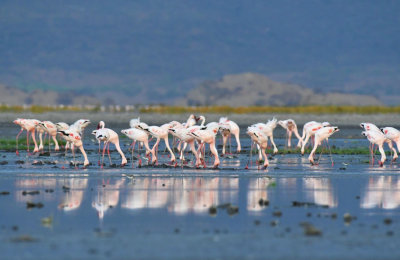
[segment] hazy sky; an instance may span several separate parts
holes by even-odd
[[[113,89],[119,91],[140,91],[145,87],[147,96],[155,92],[160,100],[171,98],[168,89],[176,96],[184,95],[187,90],[208,79],[217,79],[223,75],[245,72],[258,72],[278,80],[305,85],[322,91],[333,90],[369,93],[378,88],[382,90],[379,94],[382,98],[390,98],[398,88],[400,76],[400,1],[331,1],[327,0],[281,1],[175,1],[60,1],[2,0],[0,6],[0,82],[27,89],[42,88],[52,89],[57,88],[88,92]]]

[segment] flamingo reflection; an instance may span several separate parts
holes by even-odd
[[[394,209],[399,207],[400,203],[400,178],[392,176],[382,176],[380,177],[370,177],[369,181],[365,189],[364,195],[361,200],[360,207],[366,209],[377,208],[390,209]]]

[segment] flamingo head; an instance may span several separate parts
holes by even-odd
[[[366,136],[367,136],[367,132],[365,131],[364,130],[361,134],[361,135]]]
[[[105,125],[104,121],[100,121],[97,126],[97,129],[101,129],[105,127]]]
[[[86,127],[90,124],[90,120],[88,119],[81,119],[77,120],[74,124],[74,125],[78,126],[83,129]]]
[[[12,122],[15,124],[20,125],[22,124],[22,120],[24,119],[18,118]]]

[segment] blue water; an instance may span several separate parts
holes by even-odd
[[[307,155],[303,157],[298,154],[277,155],[270,159],[270,166],[266,169],[258,168],[254,153],[251,161],[248,152],[223,158],[219,169],[195,169],[188,167],[172,167],[168,165],[169,158],[160,146],[160,166],[137,168],[137,161],[122,168],[112,168],[107,164],[103,170],[97,165],[98,157],[96,143],[89,139],[85,143],[92,165],[86,169],[69,166],[73,156],[53,153],[49,156],[27,156],[25,151],[18,158],[13,152],[2,152],[2,160],[8,163],[0,166],[0,192],[7,191],[10,195],[0,195],[0,241],[1,259],[156,259],[288,259],[398,259],[400,255],[399,243],[400,203],[400,181],[398,163],[387,162],[384,167],[369,164],[369,155],[336,155],[322,154],[319,166],[311,166],[308,162]],[[344,147],[367,147],[368,143],[362,139],[332,139],[329,144]],[[303,222],[310,223],[321,232],[321,236],[309,236],[304,233]],[[309,207],[292,207],[293,201],[310,203]],[[42,208],[27,208],[27,202],[42,203]],[[347,224],[342,217],[347,213],[356,218]],[[38,195],[23,195],[23,191],[39,191]],[[116,164],[121,160],[113,150],[112,159]],[[245,139],[242,144],[245,150],[250,148],[249,140]],[[280,149],[284,147],[284,139],[276,138]],[[128,140],[123,140],[124,148],[128,157]],[[43,224],[41,219],[52,217],[51,223]],[[260,199],[270,202],[266,207],[259,204]],[[207,157],[207,164],[212,166],[212,158]],[[78,151],[76,161],[83,161]],[[40,160],[44,165],[31,165]]]

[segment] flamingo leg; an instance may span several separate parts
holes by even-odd
[[[98,164],[100,167],[101,159],[101,146],[100,148],[101,144],[99,140],[98,143],[98,155],[99,155],[98,160]]]
[[[108,143],[104,142],[102,156],[101,165],[101,169],[103,169],[104,161],[104,156],[107,144]]]
[[[27,131],[27,150],[29,156],[29,131]]]
[[[109,149],[110,147],[110,142],[107,142],[107,146],[106,144],[107,148],[107,152],[110,164],[111,167],[112,163],[112,162]]]
[[[132,144],[131,156],[131,160],[132,168],[134,167],[133,158],[134,154],[134,150],[136,142],[137,141],[133,141]]]
[[[19,156],[18,145],[18,139],[21,134],[23,131],[22,127],[21,129],[17,135],[16,138],[16,155]]]
[[[168,136],[164,138],[164,140],[166,147],[170,153],[171,157],[171,162],[175,162],[176,160],[175,156],[169,145],[168,138]],[[184,150],[183,148],[182,150]]]

